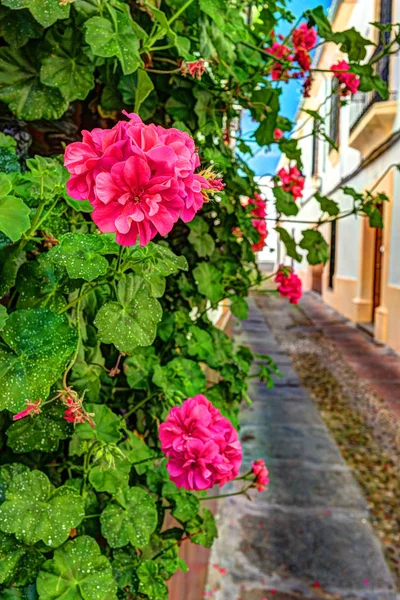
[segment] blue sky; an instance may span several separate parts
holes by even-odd
[[[255,171],[256,175],[260,176],[274,173],[277,164],[279,160],[280,154],[276,145],[272,146],[270,151],[261,150],[256,143],[250,144],[254,152],[258,153],[248,161],[249,166]],[[299,101],[300,101],[302,85],[299,82],[293,81],[283,85],[283,92],[281,98],[281,114],[290,119],[294,118]],[[298,18],[304,12],[305,8],[310,9],[322,4],[326,9],[331,5],[331,0],[292,0],[288,3],[288,7]],[[245,114],[242,118],[242,136],[246,139],[250,139],[256,127],[249,114]],[[284,35],[290,31],[291,25],[285,23],[285,26],[278,31]],[[248,155],[243,158],[248,158]]]

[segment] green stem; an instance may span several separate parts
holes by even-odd
[[[168,21],[168,25],[170,26],[193,2],[195,0],[187,0],[182,6]]]
[[[218,499],[237,496],[245,494],[253,485],[253,483],[246,488],[238,492],[223,494],[216,495],[212,496],[208,496],[200,498],[197,498],[201,501],[209,500],[214,499]]]
[[[77,306],[77,313],[76,317],[78,338],[77,345],[75,351],[71,360],[64,374],[63,379],[63,386],[66,391],[67,389],[67,379],[68,375],[72,368],[75,363],[78,356],[81,340],[80,312],[80,303],[82,298],[83,297],[79,296]],[[83,289],[83,285],[82,287],[81,289]]]
[[[129,411],[124,415],[124,419],[126,420],[140,408],[149,401],[149,400],[158,395],[158,392],[156,392],[145,398],[137,404]]]
[[[62,314],[67,311],[71,308],[75,306],[76,304],[80,303],[82,299],[90,295],[95,289],[104,285],[107,285],[107,282],[102,282],[104,283],[97,284],[93,286],[87,291],[76,298],[64,307],[58,314]]]

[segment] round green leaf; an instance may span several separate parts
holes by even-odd
[[[168,589],[165,583],[159,574],[159,565],[150,560],[147,560],[142,562],[142,563],[137,570],[137,574],[139,578],[139,592],[148,596],[152,600],[168,600]]]
[[[118,296],[119,302],[107,302],[96,315],[95,324],[98,329],[100,340],[105,343],[113,343],[119,351],[132,354],[137,346],[150,346],[154,340],[156,335],[157,323],[162,319],[162,311],[160,303],[151,296],[147,285],[142,277],[130,274],[125,278],[120,280],[118,286]]]
[[[16,10],[26,8],[28,8],[34,17],[42,26],[47,28],[60,19],[64,19],[68,18],[70,10],[70,4],[61,4],[59,0],[2,0],[2,4],[12,9]]]
[[[203,391],[206,385],[206,378],[200,366],[194,361],[188,359],[176,357],[164,366],[157,365],[154,369],[153,381],[157,386],[161,387],[167,397],[172,397],[175,395],[180,395],[185,398],[192,397]]]
[[[0,533],[0,555],[2,560],[0,562],[0,584],[23,586],[34,581],[40,566],[45,560],[42,554],[35,547],[28,547],[20,543],[12,536]]]
[[[127,487],[129,482],[129,475],[131,468],[131,464],[129,460],[120,458],[116,458],[114,467],[106,467],[102,465],[100,466],[97,465],[92,468],[89,474],[89,481],[96,491],[101,492],[105,492],[114,495],[123,487]]]
[[[29,229],[30,225],[30,208],[24,203],[22,199],[14,196],[6,196],[0,198],[0,231],[9,237],[14,242],[20,239],[23,233]]]
[[[95,423],[95,427],[93,427],[88,423],[77,424],[75,431],[79,438],[87,440],[96,439],[106,444],[115,443],[119,441],[121,437],[120,429],[121,427],[121,420],[108,406],[104,405],[89,403],[85,403],[85,408],[87,412],[93,414],[93,419]]]
[[[68,438],[70,426],[63,417],[63,408],[59,406],[51,406],[45,408],[43,412],[39,415],[29,418],[22,419],[12,424],[7,431],[8,440],[7,444],[15,453],[24,453],[39,450],[45,452],[51,452],[57,450],[60,440]]]
[[[151,496],[144,489],[137,487],[131,487],[120,491],[116,497],[119,504],[112,502],[105,509],[100,517],[102,533],[106,538],[111,547],[116,548],[125,546],[129,543],[138,548],[144,548],[149,542],[150,536],[154,531],[157,525],[157,511],[155,503]]]
[[[210,263],[202,262],[193,269],[193,275],[197,284],[199,292],[205,296],[214,304],[221,300],[224,295],[224,288],[221,282],[222,280],[222,274],[220,270]]]
[[[51,119],[57,119],[61,117],[68,107],[68,103],[57,88],[48,87],[41,83],[39,74],[32,60],[37,53],[37,49],[29,43],[24,48],[18,49],[7,47],[0,48],[0,100],[6,103],[18,119],[33,120],[42,118]]]
[[[67,233],[59,238],[59,245],[54,248],[51,253],[52,260],[57,264],[65,267],[70,277],[87,281],[92,281],[98,277],[106,273],[109,265],[107,259],[103,256],[101,256],[104,246],[101,236],[77,233]]]
[[[47,309],[18,310],[11,314],[8,318],[2,334],[4,342],[7,346],[0,348],[0,408],[6,408],[16,412],[24,408],[26,399],[36,400],[40,397],[44,399],[48,396],[51,386],[63,372],[69,358],[76,346],[76,332],[70,328],[66,317],[57,315]]]
[[[50,547],[57,547],[67,540],[71,529],[77,527],[82,521],[84,514],[84,505],[82,497],[71,487],[62,486],[53,491],[49,480],[45,474],[39,471],[27,471],[14,477],[6,492],[6,499],[0,508],[0,530],[8,533],[12,533],[21,541],[29,545],[34,544],[41,540]]]
[[[95,540],[88,536],[81,536],[69,542],[55,551],[54,558],[45,562],[40,571],[37,580],[37,589],[40,600],[55,600],[59,599],[72,600],[116,600],[117,587],[112,572],[111,566],[108,559],[102,555],[99,547]]]
[[[14,477],[22,473],[28,472],[29,468],[25,465],[21,463],[10,463],[12,464],[7,464],[0,467],[0,502],[4,502],[6,498],[6,492]]]

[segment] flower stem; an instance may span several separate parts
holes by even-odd
[[[188,1],[184,4],[182,6],[168,21],[168,25],[170,26],[193,2],[195,0],[186,0]]]
[[[219,499],[228,497],[232,497],[241,495],[246,494],[246,492],[253,486],[253,482],[252,484],[248,486],[242,490],[238,492],[223,494],[221,494],[199,498],[197,498],[201,501],[209,500],[214,499]]]
[[[158,393],[156,392],[148,396],[142,400],[124,415],[124,419],[126,420],[134,413],[152,398],[158,395]]]

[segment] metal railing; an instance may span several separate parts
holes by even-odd
[[[350,105],[350,131],[352,131],[357,125],[370,108],[370,107],[376,103],[385,101],[375,89],[369,92],[358,92],[352,97]],[[390,79],[390,56],[383,56],[376,64],[375,70],[382,78],[385,83],[389,83]],[[397,100],[397,91],[390,91],[387,100]]]

